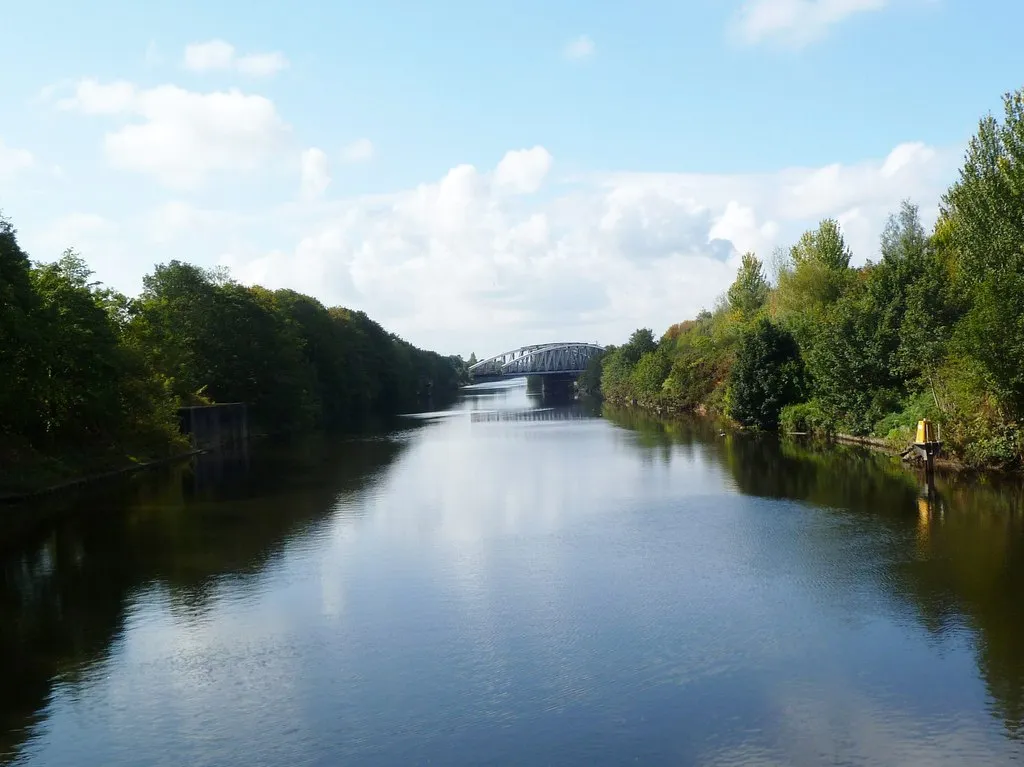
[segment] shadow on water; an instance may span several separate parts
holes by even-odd
[[[166,594],[172,612],[182,617],[199,618],[208,610],[219,579],[230,574],[236,587],[264,571],[292,540],[329,519],[336,501],[367,488],[401,453],[406,442],[400,437],[334,442],[314,437],[300,444],[264,445],[253,451],[199,457],[189,464],[138,476],[135,480],[64,500],[48,499],[47,504],[67,503],[79,506],[34,537],[0,555],[0,732],[0,763],[15,757],[44,713],[57,682],[76,682],[104,659],[123,632],[133,595],[154,587]]]
[[[1020,599],[1024,591],[1024,486],[1020,480],[984,478],[953,474],[937,476],[933,492],[928,493],[923,476],[902,466],[896,459],[864,448],[733,432],[705,419],[659,420],[643,413],[604,408],[604,416],[617,425],[636,432],[638,446],[670,463],[678,450],[685,457],[697,449],[724,468],[740,493],[766,498],[794,500],[814,506],[817,513],[844,514],[855,532],[857,525],[885,530],[886,554],[857,574],[872,579],[876,586],[937,639],[959,630],[971,632],[977,666],[992,700],[992,714],[1001,719],[1010,738],[1024,740],[1024,607]],[[814,546],[839,546],[844,540],[814,540]]]

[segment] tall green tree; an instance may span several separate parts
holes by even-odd
[[[654,337],[653,331],[649,328],[640,328],[632,333],[628,342],[621,347],[622,354],[630,365],[635,365],[645,353],[654,351],[658,345]]]
[[[764,273],[762,263],[752,252],[743,254],[741,264],[735,280],[729,288],[727,294],[730,308],[737,312],[742,319],[748,319],[754,316],[765,304],[768,298],[770,287]]]
[[[1004,114],[1002,123],[990,115],[981,120],[977,133],[970,141],[959,177],[944,197],[943,215],[949,219],[950,240],[959,262],[956,272],[958,287],[968,295],[970,307],[957,330],[960,352],[973,358],[979,365],[984,383],[993,391],[1009,419],[1024,417],[1024,298],[1024,129],[1024,93],[1024,89],[1004,96]]]
[[[38,350],[39,368],[35,383],[35,399],[40,424],[48,439],[69,442],[99,441],[104,434],[118,434],[122,415],[120,411],[121,356],[117,331],[90,279],[91,273],[84,261],[73,251],[67,250],[58,262],[37,267],[32,273],[33,286],[40,302],[37,319],[45,335]]]
[[[792,248],[790,253],[793,263],[796,268],[809,264],[817,264],[831,272],[841,272],[848,268],[851,258],[851,254],[836,220],[830,218],[822,220],[817,229],[805,232]]]
[[[837,222],[832,219],[824,219],[816,229],[806,232],[790,250],[788,259],[779,265],[778,286],[772,299],[774,317],[783,323],[795,336],[803,348],[809,344],[816,325],[827,307],[839,298],[848,285],[851,277],[849,266],[851,254]]]
[[[38,309],[38,298],[31,283],[29,259],[18,245],[15,229],[9,221],[0,216],[0,372],[0,412],[5,416],[0,421],[0,432],[18,433],[29,427],[29,421],[34,419],[32,407],[25,399],[32,397],[33,385],[37,375],[36,360],[32,350],[40,347],[39,328],[34,316]]]
[[[743,334],[730,376],[729,389],[729,409],[731,417],[746,427],[773,431],[778,425],[780,413],[783,407],[800,401],[804,392],[804,369],[797,344],[790,332],[763,317]]]
[[[664,382],[669,372],[671,364],[665,352],[661,349],[656,349],[643,354],[633,370],[630,377],[631,390],[642,403],[654,405],[660,402]]]
[[[827,310],[814,332],[813,341],[805,347],[807,369],[811,376],[813,392],[828,416],[840,430],[857,434],[869,434],[875,422],[899,406],[902,391],[900,378],[894,373],[892,340],[877,321],[882,310],[869,288],[867,275],[862,275],[852,288]]]

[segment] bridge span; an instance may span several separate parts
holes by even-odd
[[[478,362],[468,368],[475,382],[527,376],[542,376],[564,378],[574,378],[579,376],[586,368],[591,359],[601,355],[605,348],[595,344],[575,342],[555,342],[526,346],[500,354]]]

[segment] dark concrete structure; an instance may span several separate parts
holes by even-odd
[[[182,433],[190,437],[192,446],[197,449],[220,450],[242,446],[248,441],[249,435],[247,407],[246,403],[227,403],[214,405],[179,408],[180,428]]]

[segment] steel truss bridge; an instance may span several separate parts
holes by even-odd
[[[594,344],[570,342],[551,343],[527,346],[497,355],[470,366],[469,371],[474,380],[489,380],[527,376],[552,376],[575,377],[581,374],[586,368],[591,359],[601,355],[605,348]]]

